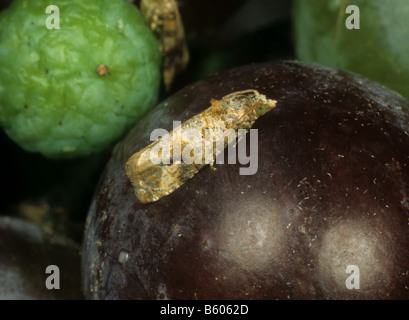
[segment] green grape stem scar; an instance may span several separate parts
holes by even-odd
[[[178,121],[173,121],[173,129],[170,133],[164,129],[155,129],[150,136],[152,143],[130,157],[126,165],[126,173],[132,183],[137,198],[143,203],[156,201],[174,191],[194,176],[206,165],[224,164],[224,149],[228,147],[228,164],[236,164],[236,148],[239,164],[249,164],[249,166],[240,168],[240,175],[252,175],[256,173],[258,168],[258,129],[251,129],[256,120],[276,106],[276,101],[268,99],[256,90],[250,89],[229,94],[218,100],[212,99],[210,107],[182,123]],[[246,147],[246,132],[250,129],[250,156],[247,156]]]
[[[109,75],[110,72],[108,67],[104,64],[101,64],[96,67],[96,72],[98,76],[102,76]]]

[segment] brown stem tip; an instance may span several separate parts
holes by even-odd
[[[110,72],[108,67],[104,64],[101,64],[96,67],[96,72],[98,76],[104,76],[109,74]]]

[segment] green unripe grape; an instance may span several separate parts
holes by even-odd
[[[15,0],[10,7],[0,13],[0,124],[11,138],[26,150],[37,152],[52,158],[72,158],[100,151],[119,138],[150,108],[156,104],[160,82],[160,69],[161,57],[156,40],[146,25],[138,9],[127,0],[55,0],[51,2],[42,0]],[[51,4],[59,8],[59,21],[56,10],[45,10]]]
[[[323,64],[355,72],[380,83],[394,90],[409,99],[409,1],[405,0],[296,0],[294,4],[294,31],[296,51],[299,59]],[[348,17],[356,27],[358,21],[352,20],[357,12],[353,11],[346,12],[347,7],[353,5],[357,6],[359,10],[359,29],[347,29]]]

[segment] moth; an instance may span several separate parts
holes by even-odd
[[[219,100],[211,99],[209,108],[185,121],[179,126],[130,157],[126,164],[126,173],[133,186],[136,197],[143,203],[154,202],[171,193],[195,175],[207,164],[212,165],[220,153],[224,151],[230,141],[227,133],[237,135],[239,129],[250,129],[258,118],[267,112],[276,107],[276,100],[267,99],[265,95],[260,94],[257,90],[250,89],[231,93]]]

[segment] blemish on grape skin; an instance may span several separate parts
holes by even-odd
[[[118,262],[122,264],[126,263],[129,259],[129,253],[127,251],[123,250],[121,250],[118,256]]]
[[[287,213],[289,217],[293,217],[294,216],[296,212],[295,209],[291,208],[289,209],[288,209]]]

